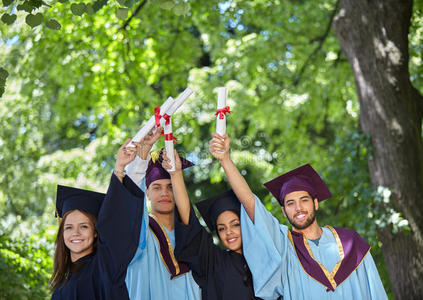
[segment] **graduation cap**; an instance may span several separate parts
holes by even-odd
[[[162,167],[163,157],[163,149],[162,149],[158,152],[153,152],[151,155],[152,158],[149,162],[146,172],[145,180],[146,186],[146,188],[148,188],[150,184],[154,181],[161,179],[170,179],[170,175],[167,171],[167,170]],[[187,160],[181,156],[180,158],[182,165],[182,169],[184,169],[193,166],[194,164],[188,160]]]
[[[312,167],[310,164],[306,164],[288,172],[268,182],[264,183],[264,185],[274,196],[283,207],[284,205],[284,199],[287,194],[296,191],[307,191],[313,199],[317,198],[319,202],[331,197],[332,195],[330,191],[324,182],[318,174]]]
[[[97,218],[100,207],[102,202],[105,197],[105,194],[76,188],[66,186],[58,185],[57,187],[56,210],[56,216],[59,220],[59,223],[65,213],[71,210],[81,210],[87,212],[91,214]]]
[[[223,212],[229,210],[233,211],[239,215],[240,215],[240,203],[232,189],[228,191],[223,193],[207,199],[201,201],[195,204],[210,231],[214,231],[216,228],[216,222],[219,215]]]

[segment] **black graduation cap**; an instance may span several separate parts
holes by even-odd
[[[240,203],[232,189],[228,191],[223,193],[207,199],[201,201],[195,204],[210,231],[214,231],[216,228],[216,222],[219,215],[224,211],[231,210],[240,215]]]
[[[76,188],[66,186],[58,185],[57,187],[56,210],[56,217],[62,218],[65,213],[71,210],[82,210],[91,214],[97,218],[100,207],[102,202],[105,197],[105,194]]]

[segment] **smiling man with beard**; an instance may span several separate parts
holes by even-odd
[[[282,211],[292,226],[291,230],[276,219],[253,193],[228,155],[220,162],[237,197],[241,203],[241,221],[243,252],[252,274],[255,296],[265,299],[276,299],[280,296],[284,299],[388,299],[370,252],[370,246],[353,230],[329,226],[319,227],[314,212],[319,209],[319,202],[332,197],[328,188],[315,170],[309,164],[299,167],[264,184],[281,204]],[[228,153],[230,140],[226,136],[214,140],[214,149],[220,153]]]

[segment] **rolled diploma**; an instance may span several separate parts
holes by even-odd
[[[173,114],[188,98],[190,96],[194,93],[193,92],[188,86],[175,100],[170,108],[167,110],[166,114],[170,116],[171,117]],[[175,171],[174,145],[173,139],[171,140],[166,140],[165,138],[165,147],[167,155],[167,156],[170,160],[171,169],[167,171]],[[172,125],[171,118],[170,121],[168,125],[164,124],[164,132],[166,138],[166,134],[172,134]]]
[[[166,138],[165,139],[165,144],[166,154],[167,156],[170,160],[171,169],[167,170],[170,171],[175,171],[175,163],[174,148],[174,144],[173,139],[169,140],[166,140]],[[164,131],[165,137],[166,137],[167,134],[172,134],[172,127],[171,118],[169,124],[164,126]]]
[[[132,142],[138,142],[147,135],[150,130],[155,127],[155,116],[153,115],[142,127],[132,139],[131,141],[126,147],[135,147],[135,146]],[[160,108],[160,115],[164,115],[169,109],[172,106],[173,102],[173,98],[169,97],[162,105]],[[161,120],[162,122],[162,117]]]
[[[223,87],[220,87],[216,89],[218,94],[217,103],[217,109],[222,109],[226,107],[227,97],[227,88]],[[227,115],[223,114],[223,120],[222,118],[221,120],[219,115],[217,115],[216,120],[216,132],[221,136],[225,135],[226,127],[226,116]]]
[[[170,117],[180,106],[182,106],[185,101],[193,94],[193,92],[188,86],[175,100],[169,109],[167,110],[166,115],[167,113]]]

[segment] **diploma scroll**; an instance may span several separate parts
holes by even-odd
[[[172,105],[167,111],[163,117],[165,120],[164,130],[165,146],[167,156],[170,160],[171,169],[167,171],[175,171],[174,143],[176,139],[173,135],[172,128],[171,117],[178,108],[182,106],[185,101],[194,93],[188,86],[175,100]]]
[[[166,155],[170,160],[171,169],[167,170],[168,171],[175,171],[175,165],[174,146],[174,142],[177,138],[173,137],[172,128],[171,118],[169,117],[168,121],[166,121],[164,128],[164,135],[165,143]]]
[[[223,87],[218,87],[217,90],[218,97],[217,100],[216,124],[216,132],[221,136],[225,135],[226,129],[226,112],[230,113],[229,109],[230,108],[226,106],[227,98],[227,88]]]
[[[156,119],[158,118],[157,114],[158,112],[160,116],[159,119],[161,124],[162,120],[162,116],[167,113],[167,112],[174,102],[172,97],[169,97],[162,105],[160,108],[160,111],[156,110],[156,113],[147,121],[132,139],[131,141],[126,147],[135,147],[135,146],[132,142],[138,142],[146,136],[151,129],[153,129],[156,124]]]

